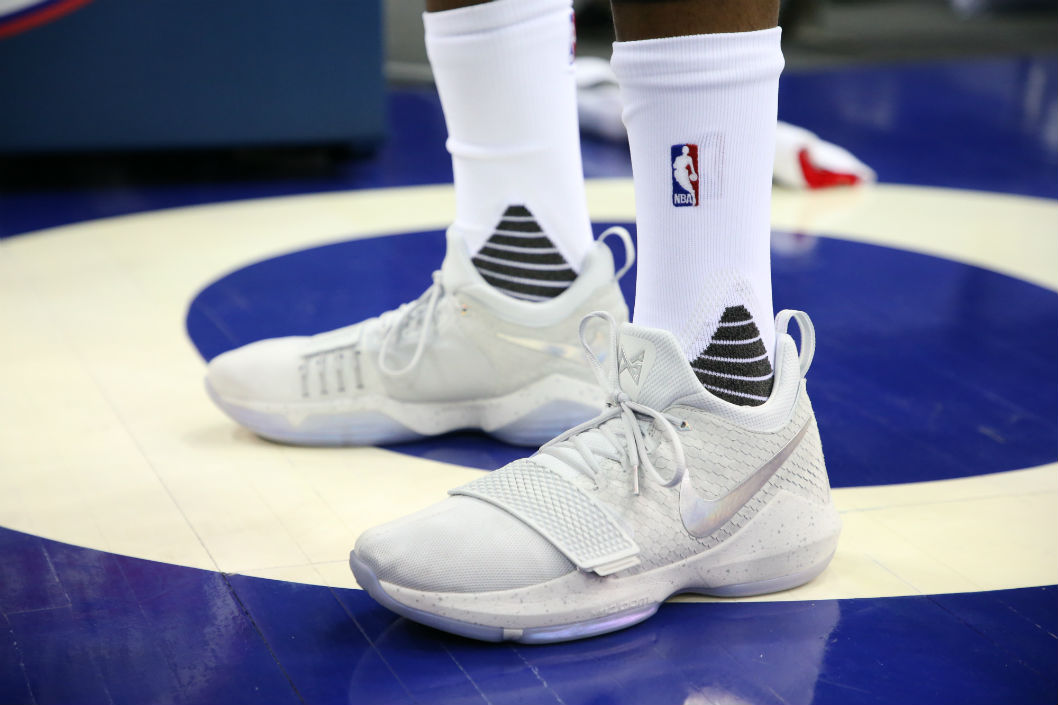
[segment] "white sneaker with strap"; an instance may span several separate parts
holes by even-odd
[[[619,322],[605,312],[591,314],[581,325],[581,341],[609,403],[601,415],[559,436],[536,453],[451,491],[448,499],[407,517],[369,530],[359,538],[349,560],[358,582],[381,604],[406,617],[440,629],[483,640],[537,643],[568,640],[617,630],[648,618],[669,596],[686,591],[718,596],[743,596],[785,590],[810,581],[826,567],[835,551],[841,522],[832,500],[816,422],[805,384],[815,345],[812,323],[804,312],[784,311],[778,315],[774,386],[769,400],[760,406],[737,406],[711,395],[699,382],[674,337],[667,332]],[[586,336],[596,318],[610,325],[610,346],[603,360],[592,351]],[[801,351],[786,330],[793,319],[801,329]]]
[[[210,397],[234,420],[259,435],[276,441],[310,445],[365,445],[406,441],[465,428],[480,429],[513,444],[537,446],[565,430],[597,414],[605,399],[583,361],[577,335],[579,321],[590,312],[601,308],[622,321],[629,315],[617,281],[634,262],[634,248],[625,228],[608,229],[585,257],[576,279],[559,295],[543,301],[526,301],[504,295],[482,278],[459,236],[450,230],[446,257],[432,284],[419,299],[366,321],[310,337],[286,337],[259,341],[222,354],[209,363],[206,384]],[[626,264],[615,274],[612,254],[602,240],[613,233],[625,243]]]

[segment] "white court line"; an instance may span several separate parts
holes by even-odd
[[[443,228],[455,214],[450,185],[276,198],[175,209],[81,223],[0,241],[0,329],[11,344],[0,346],[0,525],[88,547],[184,565],[313,583],[352,586],[344,557],[361,530],[444,497],[448,488],[477,476],[479,471],[375,449],[311,449],[274,446],[239,430],[208,401],[201,386],[204,365],[183,332],[185,310],[196,291],[231,270],[278,254],[357,237]],[[934,483],[843,489],[834,493],[847,525],[835,563],[818,581],[774,599],[811,599],[962,591],[1058,583],[1055,465],[1042,468]],[[775,192],[775,227],[900,247],[988,267],[1058,290],[1058,207],[1052,200],[883,185],[869,189],[819,193]],[[590,210],[596,220],[631,220],[633,198],[629,180],[589,182]]]

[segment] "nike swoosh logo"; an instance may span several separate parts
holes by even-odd
[[[685,528],[693,537],[702,538],[710,535],[734,517],[751,498],[763,487],[794,452],[807,432],[811,423],[810,418],[795,436],[770,460],[754,472],[726,495],[715,500],[705,501],[698,495],[690,481],[689,475],[684,475],[680,488],[680,512]]]
[[[578,362],[582,360],[584,355],[583,349],[579,346],[569,344],[557,343],[531,338],[525,338],[496,332],[497,337],[506,341],[524,348],[552,356]]]

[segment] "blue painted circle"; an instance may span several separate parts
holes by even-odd
[[[809,380],[833,485],[839,487],[935,480],[1016,469],[1054,461],[1058,444],[1058,337],[1058,294],[995,272],[939,258],[884,247],[780,232],[773,238],[773,274],[776,307],[809,310],[819,333],[818,351]],[[266,260],[227,274],[200,292],[190,306],[186,326],[193,342],[206,360],[234,347],[263,338],[314,333],[350,324],[413,299],[424,289],[445,253],[442,231],[353,240],[305,250]],[[394,451],[491,470],[528,453],[480,434],[467,432],[390,448]],[[634,271],[621,282],[627,299],[634,300]],[[611,224],[599,223],[597,233]]]

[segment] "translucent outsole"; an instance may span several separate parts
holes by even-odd
[[[513,629],[458,620],[403,604],[386,592],[370,567],[360,560],[355,551],[350,553],[350,567],[360,586],[381,605],[402,616],[425,625],[451,633],[479,640],[492,642],[511,641],[527,644],[557,643],[601,635],[627,628],[645,620],[654,615],[664,600],[588,620],[565,624]],[[761,581],[726,586],[686,587],[672,594],[692,593],[718,597],[738,597],[773,593],[803,585],[818,576],[828,565],[832,557],[832,552],[822,561],[802,571]]]
[[[384,414],[374,412],[363,412],[343,418],[340,429],[321,429],[302,426],[296,428],[281,414],[256,411],[227,401],[217,393],[207,381],[206,386],[207,392],[216,405],[237,423],[265,439],[287,444],[311,446],[341,446],[378,445],[418,440],[425,437]]]
[[[554,643],[579,639],[608,633],[628,627],[647,619],[657,611],[659,603],[573,624],[534,628],[514,629],[473,623],[454,619],[408,606],[392,598],[383,588],[372,570],[351,551],[350,558],[350,567],[359,584],[380,604],[395,613],[422,624],[447,632],[483,641],[494,642],[511,641],[528,644]]]

